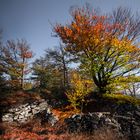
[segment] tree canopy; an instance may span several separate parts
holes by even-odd
[[[54,27],[54,32],[61,38],[63,42],[66,46],[65,49],[69,52],[79,57],[79,58],[84,66],[91,75],[95,84],[96,84],[99,89],[101,93],[106,93],[107,87],[111,84],[118,78],[125,76],[130,77],[128,76],[134,75],[139,72],[140,49],[137,40],[140,34],[140,19],[133,14],[130,9],[121,8],[121,7],[115,10],[110,14],[102,15],[97,14],[95,11],[91,11],[87,6],[82,8],[76,8],[71,11],[72,21],[66,25],[56,24]]]
[[[23,89],[24,87],[25,74],[26,75],[31,71],[28,68],[28,60],[33,57],[32,51],[31,51],[29,46],[27,42],[26,41],[21,39],[22,40],[13,41],[15,40],[8,40],[6,44],[7,45],[1,45],[0,48],[1,55],[0,56],[0,60],[1,72],[9,77],[8,80],[8,85],[12,88],[18,88]]]

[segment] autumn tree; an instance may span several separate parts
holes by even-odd
[[[134,75],[139,72],[140,50],[137,43],[140,32],[140,21],[139,17],[134,15],[131,10],[119,7],[110,14],[102,15],[97,14],[94,10],[90,10],[87,6],[82,8],[76,8],[71,11],[72,21],[66,25],[56,24],[54,27],[54,31],[58,37],[60,37],[65,45],[65,50],[79,57],[80,60],[82,60],[81,63],[86,69],[88,74],[89,72],[94,82],[97,86],[100,92],[101,93],[105,93],[108,89],[109,85],[114,82],[118,78],[124,76],[129,78],[129,76]]]
[[[6,76],[8,80],[7,79],[8,84],[14,88],[19,88],[23,89],[24,88],[24,84],[25,76],[31,71],[28,68],[28,60],[33,56],[29,46],[25,40],[19,40],[15,41],[13,40],[9,40],[5,43],[7,44],[0,47],[1,54],[0,61],[1,70]]]
[[[140,82],[132,82],[128,84],[128,87],[125,91],[127,92],[125,93],[134,97],[138,97],[136,96],[139,95],[140,87]]]
[[[122,87],[124,93],[128,95],[130,95],[134,97],[135,95],[135,97],[139,94],[140,86],[140,76],[138,75],[136,76],[129,76],[129,79],[128,77],[124,77],[120,79],[121,85],[120,87]]]
[[[68,86],[69,81],[68,77],[68,73],[69,65],[73,59],[68,52],[66,52],[62,46],[62,44],[60,44],[60,46],[53,49],[46,49],[45,51],[45,55],[39,59],[37,59],[34,63],[33,67],[34,73],[40,80],[40,85],[43,89],[44,87],[48,88],[50,87],[50,83],[51,81],[54,85],[51,86],[59,85],[60,87],[67,88]],[[54,83],[53,81],[54,78]]]

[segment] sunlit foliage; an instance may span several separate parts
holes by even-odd
[[[83,107],[83,104],[87,103],[86,102],[85,98],[93,89],[92,81],[87,79],[83,79],[78,73],[74,72],[71,75],[71,85],[72,89],[68,91],[67,92],[66,94],[68,98],[71,103],[71,104],[75,109],[80,108],[82,112]]]
[[[104,94],[103,96],[104,100],[109,100],[113,102],[117,102],[119,104],[126,104],[127,103],[136,105],[140,105],[140,99],[136,98],[126,95],[124,95],[120,93],[121,94]]]
[[[136,45],[136,40],[140,33],[140,22],[139,18],[136,18],[129,9],[118,8],[109,15],[98,15],[95,11],[91,11],[88,7],[78,8],[71,11],[72,21],[66,25],[56,24],[54,28],[55,33],[59,36],[66,45],[65,49],[71,53],[77,56],[81,59],[85,58],[84,65],[87,70],[91,75],[100,92],[105,93],[108,89],[105,88],[112,83],[117,78],[128,75],[136,74],[138,72],[139,66],[140,54],[140,50],[137,43]]]

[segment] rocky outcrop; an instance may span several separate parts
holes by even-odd
[[[32,103],[27,103],[19,106],[13,107],[6,111],[2,117],[2,121],[5,122],[12,122],[25,123],[33,118],[33,117],[42,112],[45,112],[45,116],[52,125],[53,125],[57,122],[58,118],[52,114],[54,113],[51,112],[51,108],[48,104],[47,101],[43,100],[39,100],[41,101],[36,101]]]
[[[107,128],[115,130],[120,136],[123,135],[128,137],[131,139],[136,140],[140,140],[140,106],[136,106],[131,104],[119,104],[121,105],[116,104],[111,108],[115,108],[115,111],[109,112],[98,112],[83,114],[75,114],[71,116],[64,121],[67,126],[69,132],[92,132],[101,128],[102,127],[107,127]],[[53,114],[51,108],[45,100],[39,100],[41,101],[37,101],[30,103],[28,103],[13,107],[8,109],[2,116],[2,121],[5,122],[10,122],[25,123],[32,119],[32,118],[39,117],[41,120],[42,124],[46,124],[43,122],[47,122],[49,123],[53,126],[57,121],[59,121],[58,117]]]
[[[118,106],[114,115],[114,118],[117,120],[121,127],[121,132],[125,135],[126,135],[131,138],[135,140],[140,140],[140,106],[135,106],[131,104],[123,104],[119,106]]]
[[[66,119],[65,120],[66,125],[67,125],[69,133],[70,132],[87,132],[85,131],[92,132],[102,127],[107,127],[111,129],[113,129],[117,131],[119,135],[123,135],[128,137],[131,139],[136,140],[140,140],[140,106],[136,106],[125,104],[120,105],[116,106],[116,112],[113,114],[109,112],[99,112],[84,114],[79,114],[73,115]]]
[[[74,115],[66,119],[65,120],[66,125],[67,123],[68,129],[71,132],[79,131],[77,132],[93,132],[93,131],[105,126],[118,130],[120,130],[121,129],[120,124],[113,118],[109,116],[112,115],[108,112],[96,112],[96,113],[80,114]]]

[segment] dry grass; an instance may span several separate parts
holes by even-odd
[[[65,127],[61,124],[57,124],[56,126],[52,127],[51,126],[47,124],[42,126],[39,120],[35,119],[37,120],[33,120],[33,121],[21,126],[11,125],[7,124],[3,124],[3,128],[5,129],[5,134],[3,134],[0,138],[0,140],[127,140],[126,138],[119,136],[117,132],[106,128],[101,128],[103,129],[98,130],[91,134],[83,133],[68,133]]]
[[[15,105],[22,104],[26,102],[31,102],[41,99],[40,95],[37,93],[29,93],[22,91],[18,91],[14,93],[9,93],[9,95],[5,96],[1,96],[0,99],[0,106],[5,107],[7,107]]]
[[[55,139],[52,139],[51,136],[49,140],[126,140],[128,139],[118,135],[118,133],[112,130],[106,129],[105,128],[103,129],[95,131],[93,134],[82,134],[84,133],[78,134],[72,134],[66,133],[62,135],[61,135]]]

